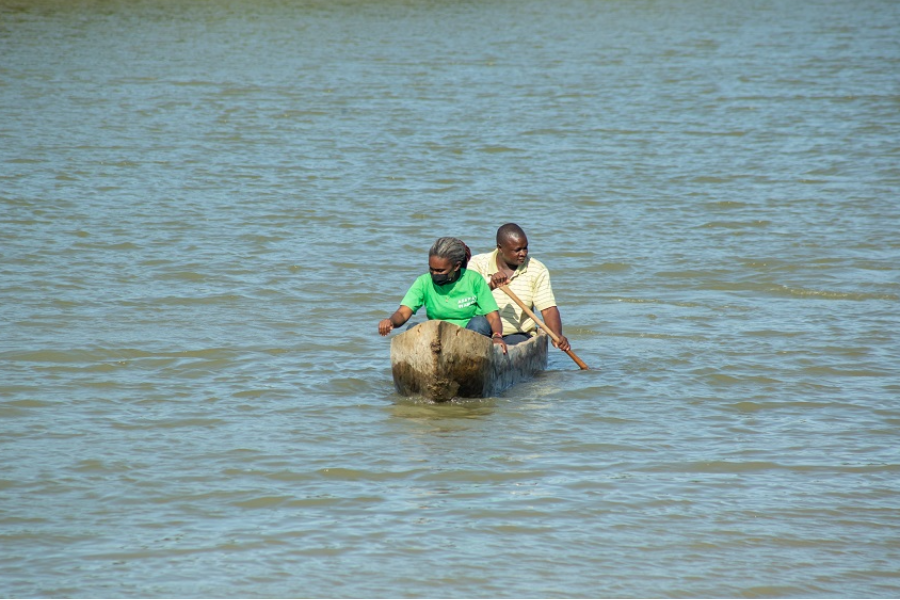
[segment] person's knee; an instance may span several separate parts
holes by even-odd
[[[508,335],[504,336],[504,342],[508,345],[514,345],[528,341],[531,337],[527,334],[523,333],[515,333]]]
[[[488,337],[492,336],[492,330],[490,324],[484,316],[475,316],[467,323],[466,329],[479,333]]]

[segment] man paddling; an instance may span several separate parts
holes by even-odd
[[[506,223],[498,229],[496,237],[497,248],[493,252],[472,256],[468,267],[484,276],[500,309],[504,340],[508,344],[515,344],[530,339],[536,328],[536,324],[500,287],[506,285],[527,306],[531,306],[540,311],[543,321],[560,339],[553,345],[566,352],[571,350],[570,344],[562,332],[561,318],[551,286],[549,271],[541,262],[528,256],[528,241],[524,229],[513,223]]]

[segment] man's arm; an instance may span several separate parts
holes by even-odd
[[[562,326],[561,317],[557,306],[552,306],[541,311],[542,318],[547,327],[559,337],[559,343],[554,345],[563,351],[567,351],[571,349],[569,342],[562,332]]]

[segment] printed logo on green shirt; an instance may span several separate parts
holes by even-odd
[[[469,297],[465,297],[458,300],[458,308],[464,308],[472,305],[476,303],[477,299],[474,295]]]

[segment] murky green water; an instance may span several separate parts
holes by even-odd
[[[502,1],[0,1],[0,595],[10,597],[892,597],[900,594],[900,335],[900,136],[900,5],[891,1],[513,0]],[[394,395],[388,345],[375,331],[425,265],[427,248],[440,235],[459,235],[477,251],[490,250],[497,225],[515,220],[529,232],[532,253],[550,267],[567,334],[590,373],[555,351],[546,374],[497,398],[438,406]]]

